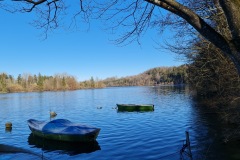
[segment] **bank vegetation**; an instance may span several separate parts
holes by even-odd
[[[25,92],[29,92],[52,91],[58,91],[73,90],[93,88],[115,87],[122,86],[143,86],[164,85],[168,84],[172,85],[183,84],[187,83],[187,65],[183,65],[178,67],[159,67],[148,70],[140,74],[134,76],[130,76],[118,78],[117,77],[107,78],[103,80],[96,78],[91,77],[89,80],[78,82],[76,77],[65,74],[57,74],[53,76],[48,76],[40,74],[36,75],[28,74],[19,74],[17,78],[13,76],[6,73],[0,73],[0,93]]]
[[[85,88],[98,88],[103,87],[103,84],[101,84],[96,81],[91,81],[91,80],[84,82],[80,83],[78,82],[76,77],[68,75],[69,74],[57,74],[53,76],[49,76],[43,75],[39,73],[38,75],[26,74],[19,74],[17,78],[15,78],[11,75],[9,75],[6,73],[1,73],[0,76],[0,93],[24,92],[31,92],[52,91],[56,91],[75,90]]]

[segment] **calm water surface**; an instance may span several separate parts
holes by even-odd
[[[192,151],[193,159],[215,159],[219,160],[236,159],[240,159],[240,142],[223,145],[221,139],[221,130],[216,124],[214,115],[207,115],[194,103],[185,87],[162,86],[160,87],[125,87],[83,90],[59,92],[25,93],[0,94],[0,144],[6,144],[21,148],[36,153],[35,155],[25,153],[9,154],[0,153],[0,159],[52,159],[63,160],[67,159],[100,160],[137,160],[142,159],[146,160],[173,159],[179,160],[181,158],[179,152],[183,145],[185,138],[185,131],[189,131]],[[27,125],[27,120],[31,118],[39,120],[50,120],[49,113],[49,109],[57,112],[57,118],[63,118],[71,121],[90,125],[101,128],[101,130],[96,142],[92,144],[76,144],[62,143],[51,141],[44,141],[31,135],[31,133]],[[117,112],[116,107],[116,103],[152,103],[156,106],[154,112]],[[12,132],[5,131],[5,123],[10,120],[13,124]],[[182,159],[189,159],[185,155]]]

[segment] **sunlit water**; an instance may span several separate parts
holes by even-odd
[[[178,160],[181,159],[180,152],[185,139],[185,130],[190,133],[191,150],[194,159],[215,159],[219,160],[223,159],[240,159],[240,147],[238,143],[224,145],[219,137],[219,131],[213,119],[214,115],[205,115],[196,105],[189,95],[188,90],[184,87],[162,86],[160,87],[123,87],[57,92],[27,93],[22,93],[0,94],[0,144],[5,144],[25,149],[36,154],[36,155],[25,153],[10,154],[0,153],[0,159],[38,159],[63,160],[67,159],[100,160],[137,160],[142,159],[147,160],[174,159]],[[101,128],[96,144],[74,144],[62,143],[51,141],[44,141],[32,136],[27,124],[27,119],[50,120],[49,113],[50,110],[57,112],[57,118],[62,118],[67,119],[73,122],[82,123]],[[153,103],[156,109],[152,112],[117,112],[116,107],[116,103]],[[5,131],[5,124],[8,120],[14,124],[11,132]],[[182,159],[188,159],[187,154]]]

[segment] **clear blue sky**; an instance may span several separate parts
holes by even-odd
[[[115,76],[120,77],[136,75],[152,68],[163,66],[177,66],[184,63],[176,59],[176,55],[167,51],[164,52],[155,48],[156,44],[151,40],[157,37],[151,37],[156,34],[149,32],[142,40],[142,45],[140,46],[136,43],[121,47],[115,45],[108,39],[113,39],[118,37],[104,32],[96,23],[91,24],[89,32],[83,31],[58,30],[54,33],[50,33],[49,37],[45,41],[41,37],[42,31],[35,28],[29,24],[33,20],[29,14],[11,14],[4,11],[0,10],[0,22],[1,20],[0,30],[1,34],[0,39],[1,44],[0,51],[0,72],[4,72],[12,75],[16,78],[18,74],[28,73],[33,74],[52,75],[64,73],[74,76],[80,81],[87,80],[92,77],[102,79]]]

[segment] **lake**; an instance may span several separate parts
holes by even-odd
[[[147,160],[174,159],[190,159],[185,153],[181,158],[180,151],[183,146],[185,138],[185,131],[188,131],[190,135],[191,151],[194,159],[205,160],[214,159],[223,160],[240,159],[240,141],[223,144],[222,137],[223,128],[219,125],[219,121],[214,114],[209,114],[192,99],[188,88],[183,86],[159,86],[157,87],[117,87],[98,89],[92,89],[71,91],[49,92],[22,93],[0,94],[0,144],[4,144],[14,146],[34,153],[35,154],[21,153],[14,154],[12,153],[6,154],[0,152],[0,159],[37,159],[64,160],[68,159],[99,160],[137,160],[142,159]],[[49,113],[50,110],[57,112],[55,119],[62,118],[78,123],[82,123],[101,128],[101,130],[96,142],[87,144],[80,143],[74,144],[43,140],[32,135],[27,123],[27,119],[50,120]],[[116,103],[151,103],[155,105],[155,110],[152,112],[118,112],[116,109]],[[12,131],[5,130],[5,123],[9,121],[13,123]]]

